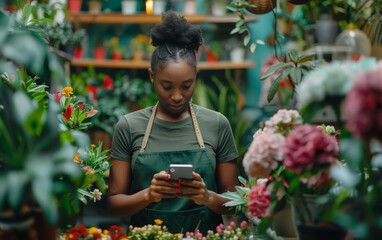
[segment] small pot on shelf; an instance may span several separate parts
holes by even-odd
[[[102,5],[101,0],[90,0],[88,3],[88,9],[89,13],[93,14],[97,14],[101,13],[101,11]]]
[[[73,14],[77,14],[81,12],[82,0],[68,0],[68,11]]]

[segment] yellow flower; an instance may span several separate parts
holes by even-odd
[[[68,86],[66,87],[62,90],[62,95],[63,93],[66,97],[70,97],[68,96],[73,95],[73,88]]]
[[[91,144],[92,149],[93,149],[97,146],[95,144]]]
[[[110,44],[112,45],[116,45],[120,42],[119,41],[118,37],[112,37],[110,40]]]
[[[81,163],[82,161],[82,160],[79,155],[75,155],[73,159],[73,162],[77,163]]]
[[[99,233],[99,232],[98,228],[94,227],[90,227],[92,228],[89,228],[88,232],[89,230],[89,234]]]
[[[154,220],[155,224],[160,225],[164,222],[160,219],[156,219]]]

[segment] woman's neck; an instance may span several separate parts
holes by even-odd
[[[163,109],[161,109],[160,105],[157,106],[157,110],[156,117],[157,117],[162,120],[172,122],[176,122],[180,121],[189,117],[190,115],[189,107],[184,111],[181,113],[177,114],[173,114],[169,112],[163,111]]]

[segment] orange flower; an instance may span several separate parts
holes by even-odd
[[[73,88],[68,86],[66,87],[62,90],[62,95],[63,93],[66,97],[70,97],[68,96],[73,95]]]

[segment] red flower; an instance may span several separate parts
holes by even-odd
[[[81,111],[84,110],[85,106],[86,108],[86,103],[82,103],[78,105],[78,106]]]
[[[114,85],[113,81],[110,76],[106,75],[105,74],[104,81],[102,87],[102,89],[107,89],[112,90],[114,89]]]
[[[59,103],[60,103],[60,98],[61,100],[62,95],[60,91],[57,91],[54,95],[55,100]]]
[[[257,184],[251,188],[249,195],[248,204],[248,213],[250,216],[259,217],[264,217],[268,215],[269,213],[269,207],[271,203],[271,197],[267,187],[266,182],[262,182]]]
[[[70,120],[72,113],[74,109],[74,106],[71,104],[69,104],[66,109],[64,113],[63,114],[64,118],[68,121]]]
[[[87,86],[86,89],[88,93],[91,93],[92,97],[93,100],[97,100],[97,87],[95,86]]]

